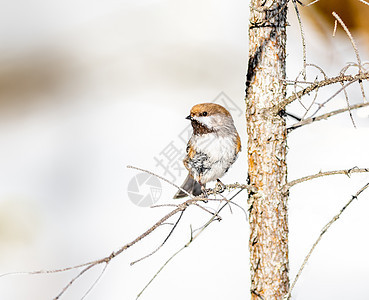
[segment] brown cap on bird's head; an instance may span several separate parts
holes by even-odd
[[[209,116],[217,114],[221,114],[226,116],[230,116],[230,113],[223,106],[213,103],[202,103],[196,105],[192,107],[190,114],[191,117],[198,116],[198,117],[205,116]]]

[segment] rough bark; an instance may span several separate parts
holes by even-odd
[[[289,268],[288,251],[287,194],[282,192],[282,187],[287,183],[286,149],[286,125],[283,113],[277,111],[273,108],[283,101],[286,97],[284,80],[285,74],[286,42],[286,25],[287,5],[286,0],[252,0],[250,6],[249,49],[249,58],[246,88],[246,112],[248,139],[248,163],[249,183],[256,188],[257,192],[249,194],[250,218],[250,238],[249,242],[251,279],[251,299],[281,299],[288,292],[289,284],[288,274]]]

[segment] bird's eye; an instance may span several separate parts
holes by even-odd
[[[202,113],[202,116],[207,116],[207,112],[206,111]]]

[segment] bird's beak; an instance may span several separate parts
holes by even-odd
[[[192,122],[193,119],[191,115],[188,115],[185,119],[191,120]]]

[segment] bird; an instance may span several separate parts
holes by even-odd
[[[216,181],[223,186],[220,179],[228,170],[237,158],[238,154],[241,150],[241,141],[232,117],[228,110],[219,104],[211,103],[202,103],[191,107],[190,114],[185,118],[191,121],[193,131],[186,148],[186,155],[183,161],[184,166],[188,171],[188,175],[181,187],[173,198],[176,199],[188,196],[183,190],[194,196],[198,196],[203,194],[207,197],[205,187],[207,182]]]

